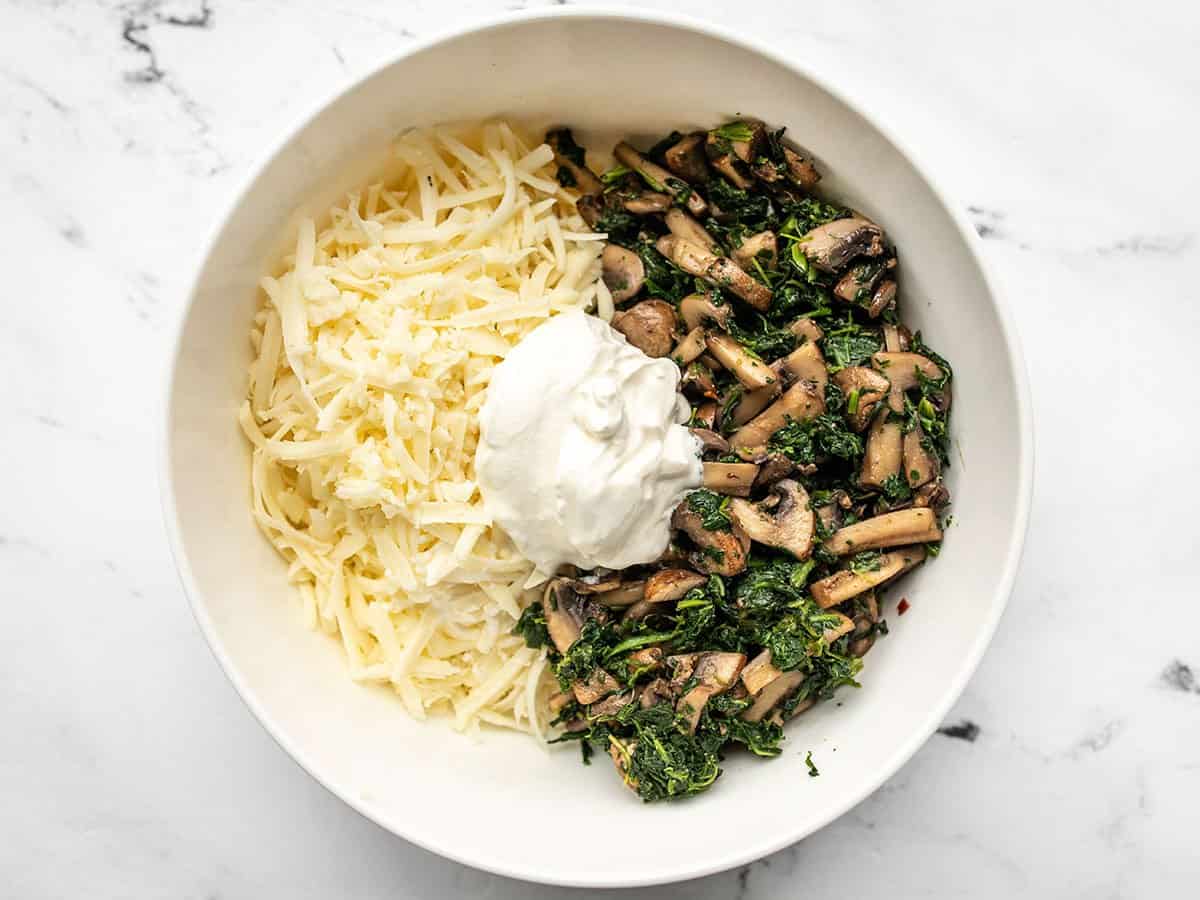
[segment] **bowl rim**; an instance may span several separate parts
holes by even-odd
[[[666,884],[718,873],[766,857],[822,829],[871,795],[917,753],[960,697],[991,642],[1012,592],[1029,524],[1034,474],[1034,446],[1032,402],[1025,361],[1013,318],[992,271],[980,253],[981,241],[959,205],[954,203],[903,139],[831,83],[831,78],[786,58],[763,41],[715,23],[673,12],[581,6],[558,6],[478,18],[410,43],[304,107],[273,143],[252,162],[202,240],[189,281],[187,297],[171,328],[165,387],[160,397],[157,466],[162,512],[170,550],[194,617],[214,657],[242,701],[278,746],[317,783],[365,818],[394,835],[454,862],[514,879],[566,887],[617,888]],[[407,823],[393,821],[368,802],[340,790],[276,722],[247,685],[220,640],[184,548],[171,466],[173,397],[175,393],[185,328],[195,303],[200,278],[225,227],[263,172],[319,114],[369,79],[407,57],[463,37],[523,24],[569,18],[649,24],[696,33],[760,56],[813,83],[869,123],[917,173],[955,224],[990,296],[1000,326],[1003,348],[1014,378],[1018,433],[1017,504],[1001,575],[992,594],[990,615],[975,637],[955,678],[947,684],[939,701],[928,708],[921,723],[862,786],[831,805],[816,826],[767,834],[751,846],[714,858],[670,862],[654,872],[605,874],[577,878],[543,874],[528,866],[471,852],[424,837]]]

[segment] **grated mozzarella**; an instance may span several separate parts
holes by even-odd
[[[478,414],[493,368],[536,324],[565,309],[590,308],[611,317],[612,298],[599,279],[600,243],[578,216],[573,197],[555,182],[550,147],[532,144],[506,122],[412,131],[396,141],[396,175],[335,207],[320,229],[310,219],[301,224],[295,249],[276,275],[262,279],[263,303],[250,336],[256,353],[239,422],[252,446],[252,514],[285,561],[307,623],[341,639],[352,678],[391,685],[410,715],[449,714],[459,730],[487,723],[543,735],[545,652],[532,650],[510,631],[528,596],[533,570],[485,514],[473,476]]]

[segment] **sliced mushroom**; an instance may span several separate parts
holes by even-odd
[[[707,138],[705,148],[711,167],[719,173],[737,188],[744,190],[751,188],[755,183],[754,178],[745,162],[737,157],[733,152],[729,142],[710,133]]]
[[[833,290],[834,295],[845,302],[860,305],[866,308],[870,306],[873,292],[887,271],[895,267],[896,263],[895,256],[885,260],[865,260],[851,266],[837,283]]]
[[[664,156],[668,168],[677,175],[689,182],[702,183],[708,179],[709,175],[704,148],[706,134],[702,132],[695,132],[685,136],[666,150]]]
[[[561,691],[556,691],[547,699],[547,705],[549,710],[556,715],[570,702],[574,699],[572,693]]]
[[[897,290],[896,281],[887,278],[879,284],[873,293],[869,304],[867,308],[868,314],[871,318],[876,318],[889,308],[894,306]]]
[[[769,308],[772,297],[771,289],[755,279],[727,257],[718,257],[696,244],[682,239],[675,235],[665,235],[655,244],[658,251],[685,271],[718,286],[726,288],[750,305],[762,312]]]
[[[614,590],[594,594],[595,601],[607,607],[614,608],[627,607],[643,599],[647,582],[640,580],[623,583]]]
[[[673,331],[675,323],[675,311],[673,306],[665,301],[653,299],[639,302],[614,317],[610,325],[625,336],[628,342],[652,358],[664,357],[670,354],[674,343]]]
[[[731,150],[738,159],[745,163],[750,164],[763,154],[767,133],[765,124],[758,120],[744,120],[739,123],[745,126],[750,130],[750,138],[744,141],[734,140],[730,142]]]
[[[794,335],[807,341],[815,343],[823,339],[824,333],[818,324],[810,318],[804,317],[800,317],[795,320],[788,326],[788,330]]]
[[[582,161],[578,162],[563,152],[568,142],[572,147],[576,146],[569,130],[560,128],[546,132],[546,142],[553,151],[556,164],[569,172],[575,183],[575,187],[584,195],[599,195],[603,190],[603,183]]]
[[[625,706],[634,701],[634,693],[630,689],[619,693],[612,694],[605,698],[588,706],[586,713],[588,719],[592,721],[611,718],[617,715]]]
[[[807,559],[812,550],[815,527],[815,515],[809,507],[809,495],[798,482],[784,478],[770,487],[768,498],[775,501],[769,506],[767,501],[755,503],[736,498],[730,503],[729,514],[751,539],[765,545],[788,551],[799,560]]]
[[[642,707],[646,708],[666,702],[674,702],[675,694],[667,680],[662,678],[655,678],[642,689],[639,700]]]
[[[770,649],[765,649],[746,664],[741,673],[741,680],[750,695],[757,695],[763,688],[783,674],[772,662],[772,655]]]
[[[828,378],[828,372],[823,354],[817,344],[807,341],[786,356],[774,363],[772,367],[784,378],[785,383],[791,383],[796,380],[806,380],[814,383],[823,396]]]
[[[622,204],[627,211],[636,215],[647,215],[665,212],[671,208],[673,200],[669,194],[651,191],[645,191],[623,199]]]
[[[618,161],[641,175],[653,189],[666,192],[678,197],[684,190],[688,191],[685,205],[692,214],[698,216],[704,215],[707,210],[707,203],[701,195],[690,188],[673,174],[647,159],[627,142],[621,142],[614,148],[614,154]]]
[[[904,393],[916,387],[919,383],[918,372],[929,378],[936,379],[942,377],[942,371],[934,362],[920,354],[909,352],[885,352],[875,353],[872,357],[872,366],[885,375],[890,383],[889,405],[893,411],[901,414],[904,410]]]
[[[723,330],[727,330],[732,310],[730,306],[715,302],[713,295],[700,293],[693,293],[683,298],[679,305],[679,313],[690,331],[712,324]]]
[[[759,464],[759,470],[753,485],[753,489],[762,489],[770,486],[792,474],[795,470],[795,464],[785,455],[778,453],[772,453],[767,456],[763,462]]]
[[[629,654],[628,659],[629,663],[637,669],[643,672],[656,670],[662,666],[665,660],[665,652],[661,647],[652,646],[640,649]]]
[[[780,395],[782,382],[778,380],[775,384],[757,390],[744,392],[735,404],[723,423],[723,427],[741,427],[753,419],[769,406]]]
[[[892,353],[909,351],[911,346],[911,334],[906,326],[884,323],[882,329],[885,341],[885,351]]]
[[[826,644],[831,644],[839,638],[852,632],[855,626],[853,620],[843,614],[838,614],[839,618],[839,623],[826,629],[822,634],[822,638]]]
[[[874,417],[867,437],[864,456],[859,478],[860,484],[868,487],[881,488],[888,479],[898,474],[902,463],[902,424],[889,421],[888,409],[884,406]]]
[[[723,367],[732,373],[740,383],[752,390],[770,386],[777,381],[777,375],[759,359],[751,355],[733,338],[725,334],[707,334],[706,339],[707,349]]]
[[[940,460],[926,449],[923,443],[924,433],[918,424],[911,431],[904,435],[902,448],[903,470],[910,487],[917,488],[935,479],[940,472]]]
[[[547,623],[547,627],[551,640],[558,652],[565,653],[579,636],[584,621],[578,596],[573,590],[567,580],[555,578],[549,581],[542,597],[543,610]]]
[[[691,558],[692,563],[704,573],[728,576],[738,573],[745,569],[750,540],[736,524],[728,530],[711,531],[704,528],[701,518],[685,498],[674,511],[671,524],[673,528],[683,531],[700,548]]]
[[[738,497],[745,497],[749,496],[759,470],[757,465],[750,463],[738,463],[704,462],[703,467],[703,487],[718,493]]]
[[[806,678],[803,672],[793,670],[779,675],[763,688],[755,698],[751,706],[742,713],[740,717],[744,720],[750,722],[759,722],[773,710],[785,699],[796,691]]]
[[[708,652],[699,654],[692,667],[690,678],[694,678],[699,682],[682,697],[677,705],[677,711],[686,717],[690,733],[695,733],[702,712],[709,699],[729,689],[736,681],[740,672],[746,661],[745,654],[726,652]]]
[[[910,508],[876,516],[839,529],[823,545],[827,551],[839,556],[868,550],[923,543],[941,540],[942,534],[934,512],[927,508]]]
[[[684,597],[688,592],[705,584],[709,579],[705,576],[687,569],[672,568],[660,570],[647,579],[645,589],[645,602],[652,604],[674,602]]]
[[[596,667],[586,680],[573,682],[572,688],[576,701],[583,705],[589,705],[621,689],[621,684],[616,678],[602,668]]]
[[[670,356],[678,365],[685,366],[692,362],[706,352],[705,333],[704,328],[695,328],[682,338],[670,352]]]
[[[799,245],[803,253],[816,268],[827,273],[837,273],[852,259],[860,255],[877,256],[884,251],[883,232],[876,224],[856,215],[848,218],[835,220],[814,228],[801,238]]]
[[[701,442],[702,452],[712,452],[720,454],[728,453],[730,448],[727,440],[716,432],[706,428],[693,427],[689,429],[694,436]]]
[[[767,270],[772,270],[776,267],[778,253],[776,236],[773,231],[767,230],[747,237],[731,254],[735,262],[744,269],[748,270],[752,269],[756,260]]]
[[[633,298],[641,289],[645,280],[645,267],[640,257],[632,251],[618,245],[609,242],[601,253],[601,272],[604,283],[608,288],[615,303],[620,304]]]
[[[664,217],[664,222],[671,234],[697,245],[714,254],[719,253],[719,246],[715,238],[696,220],[682,210],[675,208],[667,211]]]
[[[764,448],[772,435],[791,421],[807,421],[825,412],[824,397],[813,382],[801,380],[786,391],[759,415],[740,428],[732,435],[730,443],[733,450],[742,454]]]
[[[788,147],[783,147],[783,153],[788,176],[792,182],[806,191],[810,191],[819,181],[821,176],[812,162]]]
[[[878,568],[862,572],[841,570],[812,584],[810,589],[813,597],[822,608],[829,608],[878,586],[913,568],[925,559],[926,552],[924,546],[918,545],[898,549],[880,556]]]
[[[840,370],[832,376],[834,382],[848,399],[846,418],[854,431],[861,432],[867,428],[879,404],[888,394],[890,383],[885,377],[873,369],[860,366],[853,366]]]
[[[950,500],[949,492],[940,480],[925,484],[916,490],[914,494],[913,503],[914,507],[926,507],[937,510],[947,505]]]

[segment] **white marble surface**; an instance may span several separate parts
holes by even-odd
[[[829,75],[900,131],[972,214],[1014,311],[1027,349],[1039,430],[1035,513],[1015,595],[992,649],[947,724],[976,723],[975,740],[937,736],[882,790],[823,832],[758,864],[697,882],[635,893],[642,897],[927,896],[1147,897],[1193,895],[1200,876],[1200,594],[1190,567],[1199,557],[1194,355],[1200,335],[1198,109],[1200,8],[1183,2],[823,3],[693,4],[693,11],[768,39]],[[156,410],[169,325],[179,309],[197,245],[247,167],[283,126],[319,98],[416,38],[520,4],[365,0],[227,1],[0,0],[0,259],[3,263],[0,590],[7,624],[0,633],[0,895],[20,898],[539,897],[578,895],[476,873],[398,841],[339,804],[292,764],[244,709],[203,645],[174,574],[160,522],[155,474]]]

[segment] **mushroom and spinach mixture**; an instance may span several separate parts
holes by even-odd
[[[623,782],[647,801],[685,797],[707,790],[721,773],[720,760],[735,744],[762,758],[780,754],[784,723],[857,681],[864,655],[886,630],[880,590],[939,551],[948,493],[942,482],[951,394],[951,366],[902,323],[897,309],[896,250],[877,223],[818,194],[815,165],[760,122],[738,119],[707,132],[673,133],[643,153],[624,141],[615,147],[616,166],[597,176],[567,129],[549,133],[561,183],[580,190],[579,210],[593,230],[607,233],[603,276],[619,309],[611,324],[650,357],[670,357],[681,367],[681,392],[691,406],[690,426],[703,446],[704,486],[688,495],[672,517],[673,542],[658,562],[617,572],[568,572],[554,578],[516,626],[530,646],[547,646],[560,689],[550,700],[562,741],[580,741],[586,761],[597,750],[609,754]]]

